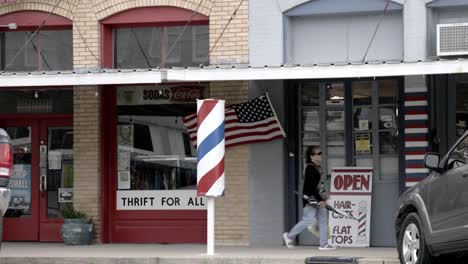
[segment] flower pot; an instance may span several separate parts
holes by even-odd
[[[65,245],[88,245],[92,242],[94,235],[94,228],[93,224],[89,224],[86,219],[64,219],[64,223],[61,229],[61,234]]]

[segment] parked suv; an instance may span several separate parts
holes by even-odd
[[[425,157],[425,165],[430,171],[428,177],[402,194],[399,200],[399,208],[396,214],[395,221],[397,245],[401,264],[428,264],[432,263],[446,253],[458,253],[449,255],[460,255],[468,253],[468,132],[466,132],[455,144],[442,159],[438,153],[428,153]]]
[[[13,156],[12,151],[11,142],[9,137],[7,133],[0,127],[0,246],[1,248],[3,225],[3,216],[8,208],[8,206],[10,199],[10,191],[8,187],[12,171]]]

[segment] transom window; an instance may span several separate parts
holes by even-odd
[[[3,71],[32,71],[69,70],[73,69],[72,30],[42,30],[33,35],[35,31],[26,31],[0,32],[0,69]]]
[[[207,25],[195,25],[186,27],[180,26],[147,27],[135,28],[120,28],[114,29],[115,56],[114,65],[115,68],[145,68],[168,67],[183,67],[204,65],[208,63],[209,36]]]

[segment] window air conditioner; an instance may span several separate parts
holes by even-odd
[[[437,24],[437,56],[468,55],[468,23],[457,23],[455,24]]]

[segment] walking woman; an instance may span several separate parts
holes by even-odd
[[[323,181],[321,176],[322,172],[321,166],[322,158],[322,152],[318,146],[309,146],[306,151],[305,155],[306,163],[306,167],[304,175],[303,194],[311,198],[307,199],[303,199],[304,208],[303,209],[303,217],[290,231],[283,234],[283,238],[285,245],[289,248],[293,248],[293,242],[296,236],[310,226],[311,227],[318,222],[320,237],[320,243],[319,250],[333,250],[336,248],[328,244],[328,211],[326,208],[328,196],[327,194],[326,175]]]

